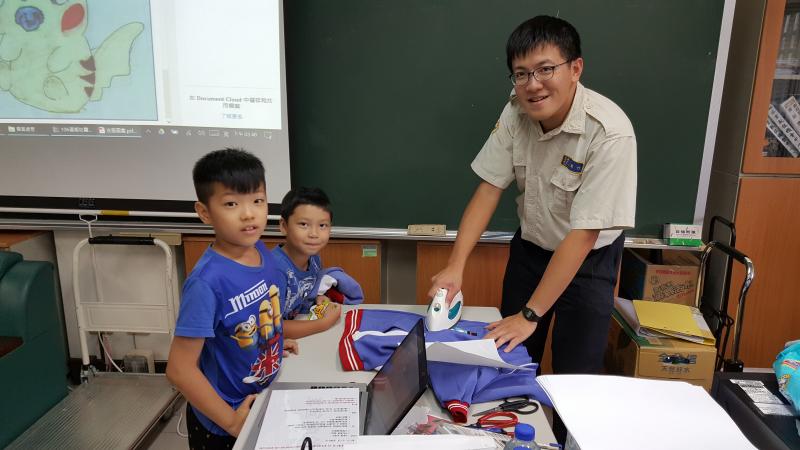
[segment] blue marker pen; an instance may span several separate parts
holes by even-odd
[[[472,336],[478,336],[477,332],[465,330],[461,328],[457,327],[453,327],[452,330],[457,332],[466,334]]]

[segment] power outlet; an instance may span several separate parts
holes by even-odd
[[[444,236],[446,233],[446,226],[443,224],[409,224],[407,235],[430,236]]]

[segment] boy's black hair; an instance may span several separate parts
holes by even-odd
[[[227,148],[208,153],[195,163],[193,170],[193,180],[198,200],[203,204],[207,204],[209,198],[213,195],[214,183],[218,183],[238,193],[251,193],[257,191],[260,187],[265,186],[265,171],[262,162],[254,155],[241,149]]]
[[[333,220],[333,214],[330,207],[330,200],[323,190],[317,187],[299,187],[289,191],[284,197],[281,204],[281,217],[288,222],[289,218],[294,212],[297,207],[303,205],[311,205],[316,206],[329,213],[331,220]]]
[[[558,48],[567,61],[573,61],[581,56],[580,38],[576,29],[565,20],[555,17],[542,15],[531,18],[519,25],[509,36],[506,47],[508,69],[513,73],[513,59],[526,56],[530,51],[547,44],[552,44]]]

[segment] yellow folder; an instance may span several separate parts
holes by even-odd
[[[696,308],[684,305],[660,302],[637,300],[633,301],[637,317],[642,328],[662,333],[676,338],[711,346],[715,345],[715,339],[704,319],[701,312]]]

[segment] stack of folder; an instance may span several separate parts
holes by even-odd
[[[705,345],[714,346],[716,342],[701,312],[696,308],[684,305],[660,302],[615,298],[615,309],[637,335],[644,338],[675,338]]]

